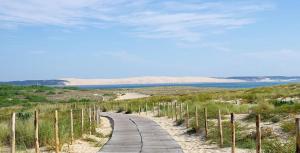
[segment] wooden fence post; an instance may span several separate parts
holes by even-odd
[[[155,115],[155,110],[154,103],[152,103],[152,113],[155,117],[154,113]]]
[[[40,153],[39,144],[39,117],[37,109],[35,112],[34,126],[35,128],[35,151],[36,153]]]
[[[81,136],[83,136],[84,130],[84,111],[85,110],[81,109]]]
[[[179,111],[180,115],[180,120],[184,119],[183,118],[182,113],[182,103],[180,103],[180,113]]]
[[[91,114],[92,116],[91,112],[91,108],[89,108],[89,135],[93,134],[92,133],[92,117]]]
[[[300,116],[296,116],[295,120],[296,124],[296,153],[300,153]]]
[[[58,112],[59,111],[55,110],[55,152],[58,153],[59,153],[60,149],[59,144],[60,146],[59,141],[59,133],[58,118]]]
[[[147,114],[148,109],[148,106],[146,102],[145,107],[146,116],[148,113]]]
[[[186,128],[189,128],[189,107],[188,106],[190,105],[186,104]]]
[[[96,121],[96,108],[94,103],[93,112],[93,121]]]
[[[160,101],[158,104],[158,117],[160,117]]]
[[[71,144],[73,144],[74,140],[74,133],[73,129],[74,131],[73,124],[73,111],[71,108],[70,113],[70,117],[71,131]]]
[[[223,147],[223,136],[222,123],[221,112],[219,108],[218,113],[218,123],[219,131],[220,143],[220,147]]]
[[[257,114],[256,117],[256,153],[261,153],[261,135],[260,120],[260,114]]]
[[[235,122],[234,113],[231,113],[231,122],[232,136],[232,153],[235,153]]]
[[[204,108],[204,119],[205,133],[205,138],[208,138],[208,126],[207,113],[207,108]]]
[[[177,107],[177,103],[175,101],[174,106],[174,111],[175,117],[175,121],[178,121],[178,116]]]
[[[139,116],[141,112],[141,106],[139,104]]]
[[[96,113],[96,124],[99,125],[99,108],[97,108]]]
[[[198,136],[199,132],[199,124],[198,113],[198,109],[196,105],[195,110],[195,117],[196,129],[196,133]]]
[[[175,114],[175,109],[173,109],[177,107],[175,107],[176,105],[175,104],[177,103],[171,103],[171,110],[172,120],[174,120],[174,117],[176,113]]]
[[[15,124],[16,117],[15,116],[15,112],[13,112],[11,116],[11,153],[15,153],[15,138],[16,140],[15,133],[15,127],[16,129]]]

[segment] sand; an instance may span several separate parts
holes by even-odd
[[[153,116],[150,112],[147,112],[148,116],[145,112],[141,113],[141,116],[146,117],[156,122],[157,123],[171,135],[173,139],[177,141],[185,153],[231,153],[231,148],[221,148],[220,149],[218,145],[211,144],[207,144],[204,140],[204,135],[200,133],[200,136],[186,134],[187,129],[186,129],[184,125],[180,126],[175,126],[173,121],[172,120],[167,118],[168,117],[162,117],[158,118]],[[254,150],[242,149],[236,149],[236,152],[241,153],[250,153],[255,152]]]
[[[169,84],[176,83],[220,83],[241,82],[246,82],[242,80],[232,79],[215,78],[211,77],[169,77],[163,76],[161,77],[135,77],[129,78],[109,79],[89,79],[69,78],[63,78],[60,80],[64,80],[68,81],[64,84],[67,85],[71,85],[69,86],[76,85],[113,85],[132,84],[161,84],[165,83]]]
[[[135,99],[149,97],[149,95],[138,93],[124,93],[126,94],[122,94],[118,95],[118,97],[114,100],[122,100]]]

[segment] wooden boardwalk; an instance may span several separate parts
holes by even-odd
[[[164,130],[157,124],[153,121],[149,119],[141,117],[129,115],[119,113],[102,113],[101,116],[106,116],[112,119],[114,124],[113,129],[113,133],[111,139],[104,146],[98,153],[183,153],[181,148],[173,138]]]

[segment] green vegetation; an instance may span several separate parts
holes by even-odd
[[[199,119],[199,131],[203,133],[204,127],[204,108],[207,108],[209,133],[207,141],[211,143],[219,143],[218,130],[216,120],[219,109],[222,113],[224,142],[224,147],[230,146],[231,136],[230,138],[231,130],[229,120],[229,114],[233,112],[238,116],[247,116],[238,120],[236,126],[236,139],[237,147],[251,149],[255,148],[255,134],[250,131],[256,130],[245,125],[254,124],[256,115],[260,113],[262,122],[276,123],[283,130],[286,137],[293,137],[295,133],[295,126],[293,116],[300,113],[300,101],[296,98],[300,98],[300,84],[291,84],[278,86],[249,89],[228,90],[222,89],[195,89],[174,87],[176,91],[173,91],[168,87],[165,92],[162,87],[153,89],[153,91],[146,91],[152,89],[128,89],[128,91],[132,91],[144,93],[151,93],[152,96],[147,98],[117,101],[110,100],[116,97],[115,90],[81,90],[77,88],[57,88],[38,86],[10,86],[4,85],[0,86],[0,145],[9,145],[9,132],[8,128],[11,112],[17,112],[17,144],[19,149],[32,148],[34,144],[33,130],[33,110],[40,110],[40,136],[41,146],[53,146],[54,142],[53,115],[53,111],[59,109],[59,116],[60,136],[62,144],[68,142],[70,138],[70,118],[61,116],[69,116],[71,107],[74,111],[74,127],[75,137],[79,138],[81,134],[80,127],[80,109],[89,107],[95,104],[101,108],[103,112],[110,111],[129,114],[134,113],[138,113],[140,106],[142,111],[145,111],[147,103],[147,111],[153,111],[157,115],[160,108],[160,116],[174,116],[174,112],[170,112],[169,108],[174,108],[174,104],[177,103],[177,112],[179,109],[179,104],[183,105],[182,112],[184,118],[179,118],[174,124],[183,126],[186,121],[184,114],[186,114],[186,105],[189,105],[190,125],[189,134],[194,134],[197,130],[195,116],[195,108],[198,107]],[[276,136],[271,129],[262,130],[264,152],[294,152],[294,141],[283,142],[281,138]],[[85,111],[85,117],[88,117],[88,111]],[[108,100],[103,103],[104,96]],[[88,126],[86,121],[85,129],[86,131]],[[119,92],[125,92],[120,88]]]

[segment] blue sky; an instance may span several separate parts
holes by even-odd
[[[137,76],[215,76],[219,77],[228,76],[271,75],[300,75],[300,42],[300,1],[294,0],[208,0],[103,0],[0,0],[0,80],[50,79],[71,77],[84,78],[113,78]]]

